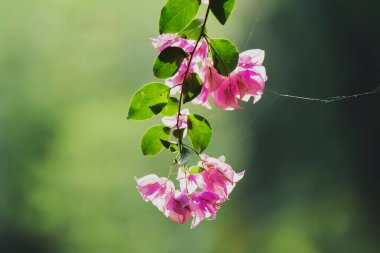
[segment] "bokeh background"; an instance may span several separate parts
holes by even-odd
[[[159,118],[141,122],[125,120],[131,95],[143,84],[155,80],[151,68],[156,53],[148,39],[157,36],[159,12],[165,1],[149,0],[140,1],[122,0],[0,0],[0,253],[116,253],[123,252],[272,253],[289,252],[293,253],[380,252],[379,142],[380,118],[380,94],[326,104],[280,97],[268,90],[308,97],[324,97],[357,93],[373,90],[380,85],[380,6],[377,0],[239,0],[228,24],[223,27],[210,18],[209,36],[230,38],[242,51],[252,47],[266,50],[265,64],[269,75],[268,89],[257,105],[246,104],[244,110],[229,112],[191,108],[208,117],[214,129],[214,138],[208,153],[213,156],[224,155],[236,171],[246,170],[246,175],[220,210],[216,221],[206,221],[194,230],[189,229],[190,224],[178,225],[165,218],[151,205],[143,202],[135,187],[134,177],[154,173],[166,176],[172,156],[164,152],[155,158],[144,158],[139,149],[139,140],[146,128],[159,122]]]

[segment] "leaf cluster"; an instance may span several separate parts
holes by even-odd
[[[202,38],[208,45],[212,60],[215,68],[220,75],[227,76],[237,67],[239,54],[237,47],[230,40],[210,38],[207,35],[206,22],[210,11],[222,25],[226,23],[234,7],[235,0],[210,0],[205,18],[196,18],[201,2],[200,0],[168,0],[161,11],[159,22],[159,34],[177,33],[180,38],[197,41],[196,47]],[[141,141],[141,150],[144,155],[157,155],[163,148],[177,154],[174,162],[180,165],[187,164],[193,152],[198,155],[206,150],[212,138],[212,127],[206,118],[196,114],[189,114],[187,118],[187,136],[191,145],[184,144],[184,128],[179,129],[161,125],[154,126],[146,130]],[[177,115],[177,127],[182,104],[192,101],[201,93],[203,84],[198,74],[189,72],[188,67],[183,79],[181,95],[179,99],[170,95],[170,88],[163,83],[157,82],[148,83],[140,88],[134,95],[131,101],[127,119],[142,120],[151,118],[159,114],[166,116]],[[190,53],[177,46],[169,46],[162,50],[154,61],[153,68],[154,75],[160,79],[166,79],[174,76],[185,62],[189,66],[196,48]],[[190,170],[194,173],[199,173],[203,168],[195,166]]]

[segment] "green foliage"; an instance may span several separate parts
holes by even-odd
[[[213,0],[211,1],[210,2],[210,7],[212,12],[219,22],[224,25],[232,12],[235,4],[235,0]]]
[[[198,11],[200,4],[200,0],[168,0],[164,7],[162,8],[159,23],[159,34],[166,33],[176,33],[180,31],[186,27],[196,15]]]
[[[150,118],[159,113],[164,109],[168,102],[168,97],[170,88],[164,84],[156,82],[154,83],[149,83],[145,85],[136,92],[133,97],[130,106],[127,119],[142,120]]]
[[[231,41],[224,39],[209,39],[214,66],[218,73],[222,75],[227,76],[237,67],[239,57],[239,53],[237,48]]]
[[[161,79],[165,79],[170,77],[174,75],[178,70],[187,54],[184,50],[178,47],[168,47],[163,50],[155,60],[153,67],[153,72],[156,77]]]
[[[185,147],[183,147],[181,152],[180,152],[175,160],[176,160],[177,164],[182,165],[187,164],[189,161],[191,157],[192,153],[192,151]]]
[[[178,147],[178,144],[175,142],[164,140],[160,139],[162,140],[160,140],[164,147],[172,152],[176,152]]]
[[[204,19],[202,18],[196,18],[198,19],[194,19],[188,26],[178,33],[179,36],[187,39],[196,40],[200,37],[202,30],[202,26],[204,22]],[[206,28],[205,28],[203,32],[205,34],[207,33]]]
[[[173,130],[173,132],[172,132],[174,137],[180,139],[184,138],[183,137],[184,132],[185,128],[182,128],[178,129]]]
[[[191,101],[199,95],[202,89],[202,83],[198,74],[194,73],[189,73],[191,74],[188,74],[182,85],[184,97],[184,103],[190,102]]]
[[[202,172],[203,170],[204,172],[204,168],[203,168],[199,166],[192,166],[191,168],[190,166],[189,173],[192,174],[198,174]]]
[[[190,114],[188,117],[188,134],[194,149],[198,151],[199,152],[203,152],[208,146],[211,140],[212,136],[212,131],[211,127],[209,123],[206,119],[199,115],[195,114]]]
[[[157,125],[159,126],[154,126],[148,129],[144,134],[141,141],[141,149],[144,155],[155,155],[159,153],[165,146],[163,145],[162,140],[164,141],[168,141],[169,139],[170,132],[170,128],[162,125]]]
[[[177,98],[173,97],[170,97],[169,96],[167,105],[164,107],[160,113],[161,115],[166,116],[172,116],[176,114],[178,109],[179,100]]]

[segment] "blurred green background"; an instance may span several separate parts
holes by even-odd
[[[155,158],[142,157],[138,142],[146,128],[159,122],[159,117],[145,122],[127,121],[126,115],[132,94],[143,84],[155,80],[151,68],[156,53],[148,39],[157,36],[159,12],[165,1],[149,0],[140,1],[120,0],[0,0],[0,253],[43,253],[194,252],[201,253],[246,252],[269,253],[380,252],[379,144],[380,116],[380,94],[328,104],[279,97],[267,91],[257,105],[245,104],[245,110],[230,112],[190,108],[208,117],[214,129],[214,138],[208,153],[213,156],[224,155],[236,171],[246,170],[246,176],[237,186],[229,201],[221,208],[215,221],[206,221],[194,230],[189,229],[190,224],[178,225],[165,218],[151,205],[144,202],[135,188],[134,176],[140,177],[153,172],[166,177],[172,157],[164,152]],[[238,0],[233,15],[224,28],[211,18],[208,31],[210,36],[230,38],[242,51],[251,48],[260,48],[266,51],[265,65],[269,74],[268,88],[277,92],[310,97],[324,97],[357,93],[375,89],[380,85],[380,6],[377,0],[354,1],[330,0]]]

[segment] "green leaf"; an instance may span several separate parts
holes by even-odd
[[[213,62],[214,66],[218,73],[224,76],[228,76],[237,66],[238,65],[239,53],[237,48],[231,41],[224,39],[210,39],[210,44]]]
[[[178,33],[179,36],[187,39],[196,40],[200,37],[202,30],[202,26],[204,22],[204,19],[202,18],[196,18],[198,19],[194,19],[188,26]],[[205,35],[207,33],[206,28],[203,31]]]
[[[155,60],[153,67],[153,72],[156,77],[161,79],[165,79],[170,77],[172,76],[177,72],[181,65],[185,57],[187,57],[187,53],[182,49],[178,47],[168,47],[163,50]]]
[[[211,127],[209,123],[206,119],[199,115],[195,114],[190,114],[188,117],[188,134],[194,149],[198,151],[199,152],[203,152],[208,146],[211,140],[212,136],[212,131]]]
[[[199,166],[192,166],[191,168],[190,166],[189,173],[192,174],[198,174],[205,170],[205,169]]]
[[[177,150],[178,144],[175,142],[164,140],[160,139],[162,140],[160,140],[164,147],[172,152],[178,151]]]
[[[179,128],[181,129],[177,129],[173,130],[173,136],[179,139],[182,139],[183,137],[184,132],[185,128]]]
[[[150,118],[157,114],[161,112],[168,102],[168,97],[170,88],[164,84],[155,82],[157,83],[150,83],[145,85],[136,92],[133,97],[131,101],[127,119],[142,120]]]
[[[173,97],[169,97],[168,99],[168,103],[166,105],[160,113],[161,115],[166,116],[172,116],[176,114],[178,110],[179,100],[177,98]]]
[[[212,12],[219,22],[223,25],[224,25],[232,12],[233,9],[235,4],[235,0],[213,0],[211,1],[210,2],[210,8]]]
[[[183,89],[184,99],[184,103],[190,102],[192,100],[197,97],[200,93],[202,89],[202,83],[197,73],[190,73],[186,78],[183,83]]]
[[[144,155],[155,155],[159,153],[164,147],[162,140],[167,141],[169,140],[169,137],[171,129],[168,127],[161,125],[157,125],[159,126],[154,126],[148,129],[144,134],[141,141],[141,149]]]
[[[166,33],[176,33],[180,31],[186,27],[196,15],[198,11],[200,4],[200,0],[168,0],[164,7],[162,8],[159,23],[159,34]]]
[[[176,162],[181,165],[188,163],[191,157],[192,153],[192,151],[191,151],[187,148],[183,147],[182,151],[178,156],[176,159]]]

